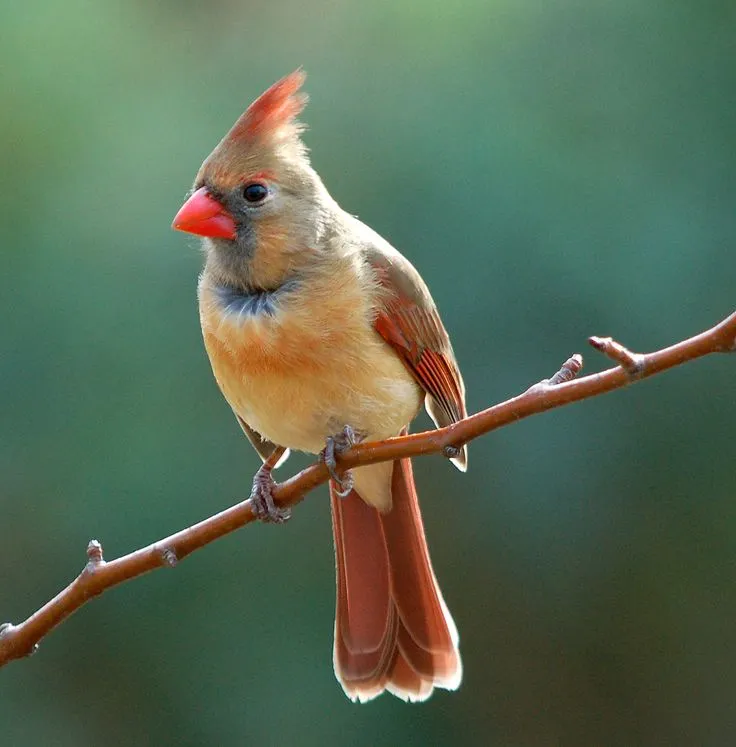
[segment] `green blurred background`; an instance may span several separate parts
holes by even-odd
[[[637,350],[655,349],[700,331],[733,310],[736,179],[736,7],[732,1],[549,0],[236,2],[7,1],[0,12],[0,226],[3,277],[0,312],[0,619],[19,621],[68,582],[83,564],[86,541],[97,536],[111,558],[162,537],[246,496],[257,461],[213,382],[200,338],[194,288],[201,261],[196,241],[168,227],[201,161],[254,96],[299,64],[309,72],[308,142],[316,166],[335,198],[393,242],[416,264],[434,292],[464,370],[471,411],[488,406],[551,374],[572,351],[585,351],[589,371],[607,364],[584,344],[590,334],[612,334]],[[434,564],[461,633],[466,675],[461,690],[412,707],[387,696],[361,707],[347,701],[332,674],[333,555],[326,490],[309,497],[286,528],[255,526],[213,544],[170,572],[160,571],[106,593],[55,631],[32,659],[13,663],[0,673],[0,743],[10,746],[77,745],[729,745],[736,729],[736,512],[734,358],[705,359],[632,388],[523,422],[473,442],[467,477],[435,457],[416,466]],[[292,459],[287,474],[309,461]]]

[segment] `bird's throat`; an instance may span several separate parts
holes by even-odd
[[[250,289],[234,287],[229,285],[219,285],[214,289],[217,302],[225,316],[243,321],[256,317],[274,317],[281,307],[286,298],[299,287],[299,281],[293,277],[274,289]]]

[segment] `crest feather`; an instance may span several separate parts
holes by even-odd
[[[298,132],[300,128],[295,119],[304,108],[308,99],[307,94],[298,93],[306,78],[306,74],[299,68],[275,83],[257,98],[240,117],[227,135],[225,140],[234,141],[245,139],[253,139],[274,134],[287,126]]]

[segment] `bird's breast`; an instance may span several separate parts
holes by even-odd
[[[274,443],[315,453],[323,447],[325,439],[347,424],[371,438],[382,438],[395,434],[414,417],[422,401],[421,390],[393,351],[381,339],[372,327],[373,312],[362,288],[350,278],[340,282],[290,280],[274,291],[249,293],[211,285],[204,275],[199,288],[200,314],[205,343],[215,377],[228,403],[249,425]]]

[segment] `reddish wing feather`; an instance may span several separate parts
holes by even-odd
[[[399,354],[407,367],[423,388],[435,401],[446,417],[446,424],[458,421],[467,415],[458,372],[446,333],[434,309],[423,308],[412,301],[395,293],[379,311],[374,323],[374,328]]]

